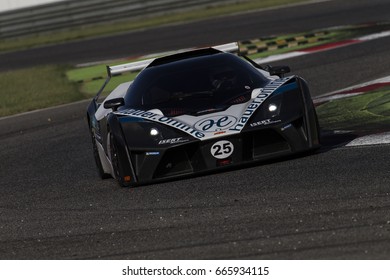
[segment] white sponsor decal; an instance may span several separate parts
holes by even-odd
[[[217,142],[212,146],[210,151],[213,156],[218,159],[224,159],[228,157],[232,154],[234,150],[234,146],[231,142],[226,140],[222,140]]]
[[[188,139],[185,139],[181,137],[177,137],[179,138],[176,138],[160,140],[158,144],[160,145],[167,144],[174,144],[183,143],[189,141]]]
[[[202,132],[197,130],[186,124],[171,118],[164,116],[159,115],[155,113],[143,111],[144,110],[130,109],[126,109],[128,110],[124,110],[116,112],[116,114],[125,115],[129,116],[142,118],[150,120],[170,126],[178,129],[185,132],[194,137],[200,139],[204,137],[206,135]]]
[[[261,121],[255,122],[250,124],[251,127],[261,126],[264,125],[268,125],[278,123],[282,121],[280,120],[276,120],[266,119]]]
[[[229,128],[229,131],[235,131],[240,132],[244,127],[250,118],[254,113],[269,96],[277,89],[284,84],[294,76],[290,76],[292,77],[289,77],[273,81],[264,88],[260,90],[260,92],[248,106],[237,123],[233,127]]]
[[[160,155],[160,152],[146,152],[146,156],[153,155]]]
[[[266,99],[277,89],[289,80],[295,76],[289,77],[272,81],[267,86],[262,89],[255,89],[253,93],[257,95],[249,104],[239,119],[230,115],[221,115],[205,118],[196,122],[194,126],[185,123],[176,119],[170,118],[154,112],[135,109],[128,109],[115,112],[115,114],[124,115],[145,119],[160,123],[180,130],[198,139],[204,140],[212,138],[221,133],[225,133],[225,135],[229,135],[239,133],[243,129],[250,118]]]
[[[233,116],[226,115],[224,116],[215,116],[206,118],[199,121],[194,125],[195,128],[201,131],[208,132],[215,132],[219,131],[224,130],[231,127],[237,122],[237,118]]]

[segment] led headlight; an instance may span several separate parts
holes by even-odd
[[[274,112],[277,111],[278,107],[278,106],[272,103],[270,105],[269,103],[268,109],[270,112]]]
[[[155,136],[159,135],[160,132],[155,128],[151,128],[150,130],[150,134],[151,136]]]

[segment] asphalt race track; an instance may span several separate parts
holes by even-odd
[[[255,12],[185,24],[127,33],[124,34],[74,42],[63,45],[45,47],[14,53],[0,54],[0,70],[57,62],[71,64],[134,56],[197,46],[207,46],[226,43],[226,42],[256,38],[263,36],[276,35],[297,32],[304,32],[311,30],[342,25],[355,24],[389,20],[389,13],[390,3],[385,0],[332,0],[309,5],[288,7],[283,9]]]
[[[120,188],[113,179],[101,180],[97,177],[84,113],[87,102],[81,102],[45,110],[0,119],[0,179],[0,259],[300,259],[390,259],[390,145],[344,146],[346,139],[333,138],[316,154],[248,166],[235,170],[134,188]],[[145,47],[159,35],[159,43],[144,49],[151,52],[205,44],[209,38],[213,43],[256,37],[277,32],[287,33],[323,27],[372,21],[390,20],[390,3],[384,0],[358,1],[349,0],[324,2],[301,7],[255,13],[222,18],[180,26],[172,26],[137,33]],[[390,75],[390,37],[367,42],[279,62],[290,65],[294,74],[299,74],[307,79],[315,96],[363,82]],[[41,48],[0,56],[2,70],[8,62],[10,68],[26,66],[17,57],[31,57],[30,63],[37,63],[43,55]],[[231,32],[222,32],[211,40],[208,34],[176,37],[177,32],[184,34],[188,29],[203,25],[234,27]],[[74,63],[101,58],[102,53],[96,48],[91,57],[75,59]],[[70,55],[68,44],[45,49]],[[78,54],[88,49],[90,41],[73,43],[81,47],[71,50]],[[128,56],[140,54],[131,47]],[[283,14],[284,24],[276,15]],[[276,29],[263,30],[262,25]],[[50,51],[46,56],[53,58]]]

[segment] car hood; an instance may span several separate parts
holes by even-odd
[[[226,110],[222,112],[215,112],[208,114],[204,114],[200,116],[186,115],[182,115],[174,117],[170,117],[164,116],[160,110],[156,109],[145,111],[137,109],[126,109],[115,112],[115,114],[139,118],[155,122],[178,129],[200,140],[205,140],[221,136],[222,135],[230,135],[240,133],[250,118],[256,111],[276,90],[294,77],[294,76],[273,80],[263,88],[257,88],[252,91],[252,97],[248,102],[231,106]]]

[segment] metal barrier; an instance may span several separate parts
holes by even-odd
[[[0,13],[0,39],[15,37],[45,32],[71,28],[100,23],[114,21],[121,21],[131,19],[138,19],[178,12],[202,7],[215,6],[223,4],[241,2],[246,0],[81,0],[69,0],[65,1],[42,5],[30,8],[26,8],[10,11]]]

